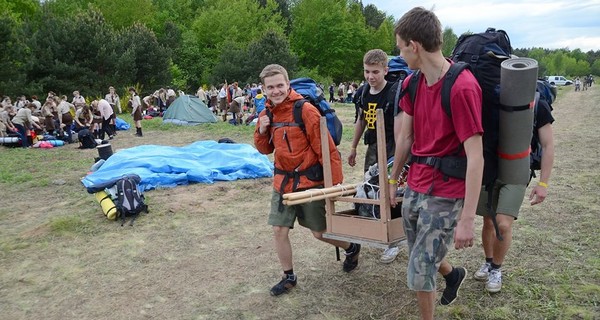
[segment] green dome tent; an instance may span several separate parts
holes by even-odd
[[[181,125],[195,125],[203,123],[213,123],[217,122],[217,119],[207,106],[198,97],[187,95],[183,95],[176,99],[163,114],[163,123],[171,123]]]

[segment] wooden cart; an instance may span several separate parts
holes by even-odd
[[[379,177],[380,195],[379,199],[373,199],[355,198],[351,196],[326,197],[326,212],[327,230],[323,237],[358,243],[381,248],[386,248],[404,241],[405,236],[401,217],[392,219],[390,203],[388,196],[389,190],[387,171],[387,164],[384,117],[382,109],[377,109],[377,119],[376,123],[378,154],[378,167],[380,171]],[[344,202],[379,205],[380,211],[380,219],[358,216],[355,210],[336,211],[336,202]],[[332,181],[329,143],[322,143],[322,147],[324,174],[324,188],[332,187]],[[320,125],[322,141],[327,141],[327,129],[325,118],[322,116]],[[402,198],[398,198],[398,205],[401,205]]]

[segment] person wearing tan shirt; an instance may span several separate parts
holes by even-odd
[[[34,121],[32,117],[32,112],[36,107],[34,104],[30,103],[25,107],[20,109],[17,113],[12,120],[13,125],[17,128],[21,141],[23,149],[30,147],[27,134],[31,125],[41,130],[42,128],[36,123]]]

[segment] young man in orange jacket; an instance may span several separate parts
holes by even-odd
[[[291,244],[289,238],[289,230],[294,227],[295,219],[302,226],[310,229],[315,238],[346,250],[346,257],[342,269],[347,273],[357,268],[360,245],[322,237],[326,227],[324,200],[309,202],[304,204],[288,206],[282,203],[282,194],[306,189],[322,187],[323,181],[320,124],[320,112],[306,101],[302,108],[303,128],[289,124],[294,124],[293,110],[295,101],[304,98],[291,88],[287,71],[281,65],[273,64],[265,67],[260,75],[267,98],[266,109],[260,113],[254,136],[254,140],[257,150],[265,155],[275,152],[274,159],[275,172],[270,214],[267,221],[273,228],[276,251],[284,274],[282,280],[270,289],[271,295],[277,296],[287,292],[297,284],[297,277],[293,269]],[[343,181],[341,158],[330,135],[328,138],[332,171],[333,184],[339,184]],[[272,120],[267,113],[267,108],[272,115]]]

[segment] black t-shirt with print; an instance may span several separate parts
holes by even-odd
[[[364,99],[360,105],[360,119],[366,121],[366,130],[364,136],[364,144],[374,144],[377,142],[376,131],[376,109],[384,109],[386,140],[388,147],[395,144],[393,132],[394,124],[394,112],[393,107],[390,107],[389,99],[389,93],[392,83],[387,82],[385,87],[378,94],[372,95],[367,90],[364,94]]]

